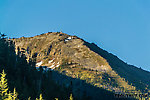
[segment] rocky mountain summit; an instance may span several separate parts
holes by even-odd
[[[48,70],[53,70],[57,71],[62,74],[70,77],[86,81],[88,83],[96,87],[99,87],[107,90],[113,92],[117,92],[124,93],[129,92],[140,93],[144,91],[148,91],[149,89],[150,82],[145,80],[144,77],[145,77],[149,78],[150,74],[149,72],[145,71],[134,66],[129,65],[120,60],[119,58],[98,47],[98,46],[92,43],[89,43],[80,38],[76,36],[71,36],[61,32],[49,32],[44,34],[43,34],[32,37],[23,37],[14,39],[10,39],[15,43],[16,49],[16,53],[20,53],[25,55],[27,60],[29,63],[31,59],[33,62],[34,60],[36,68],[42,67],[45,71]],[[137,74],[140,77],[136,77]]]
[[[112,70],[111,68],[105,59],[96,53],[92,51],[85,45],[85,41],[75,36],[71,36],[63,33],[48,33],[29,38],[25,38],[23,37],[18,39],[14,39],[15,45],[16,43],[16,52],[18,52],[18,46],[20,49],[20,51],[26,55],[28,60],[31,58],[35,58],[36,56],[36,65],[37,67],[42,66],[47,66],[48,68],[55,69],[55,68],[60,66],[61,65],[66,64],[71,67],[82,66],[82,68],[85,68],[93,70],[108,72]]]

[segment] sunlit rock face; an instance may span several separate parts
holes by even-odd
[[[15,42],[16,48],[16,52],[18,52],[17,50],[18,46],[27,57],[27,60],[31,59],[36,58],[36,67],[42,66],[46,66],[49,68],[54,69],[57,67],[61,66],[61,65],[66,63],[67,64],[71,67],[73,66],[86,68],[94,70],[103,71],[110,71],[111,69],[111,68],[105,59],[103,58],[99,55],[92,51],[85,45],[85,41],[75,36],[71,36],[61,32],[48,32],[50,33],[43,34],[33,37],[26,38],[24,37],[12,40]]]

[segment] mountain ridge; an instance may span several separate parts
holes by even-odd
[[[21,52],[27,57],[27,61],[32,60],[30,59],[35,60],[37,67],[44,66],[46,66],[46,68],[50,68],[52,70],[57,70],[57,71],[66,75],[74,78],[78,78],[87,82],[97,87],[103,88],[109,91],[125,93],[126,92],[134,91],[137,92],[140,90],[141,92],[148,91],[150,83],[150,82],[146,80],[149,79],[150,73],[150,72],[145,71],[138,68],[134,66],[126,64],[126,63],[121,60],[116,56],[100,48],[95,44],[93,43],[89,43],[80,38],[76,36],[67,35],[67,34],[60,32],[49,32],[44,34],[38,35],[34,37],[29,37],[27,38],[23,37],[15,39],[10,39],[15,42],[16,48],[16,52]],[[145,79],[146,75],[148,77]]]
[[[121,60],[116,56],[113,55],[113,54],[106,52],[108,51],[103,50],[96,45],[94,44],[92,44],[94,47],[99,49],[99,51],[96,51],[96,49],[93,49],[94,51],[100,54],[101,54],[101,56],[105,58],[105,60],[106,58],[112,68],[114,68],[117,72],[118,73],[123,77],[126,76],[121,74],[126,74],[123,72],[128,72],[127,76],[128,75],[129,75],[128,78],[128,79],[132,76],[134,75],[135,78],[140,77],[142,77],[139,79],[142,79],[145,83],[149,84],[150,82],[150,81],[146,79],[149,79],[150,76],[149,75],[150,72],[137,67],[133,65],[130,65],[126,63]],[[116,64],[118,63],[121,63],[121,65]],[[112,60],[112,59],[115,61],[114,63]],[[117,65],[119,67],[114,67]],[[124,68],[127,67],[128,67],[128,69]],[[130,79],[130,81],[132,80],[134,79]],[[133,74],[136,73],[136,75]],[[134,83],[133,80],[132,83]],[[121,68],[123,69],[118,69]],[[130,71],[129,69],[130,67]],[[119,62],[116,62],[117,61]],[[142,73],[143,72],[145,73]],[[139,73],[141,74],[138,74]]]

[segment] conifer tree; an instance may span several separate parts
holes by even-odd
[[[12,94],[9,90],[9,94],[7,95],[8,97],[4,100],[13,100],[12,95]]]
[[[0,38],[4,39],[6,35],[1,32],[0,33]]]
[[[31,97],[29,97],[28,100],[31,100]]]
[[[58,98],[55,98],[55,100],[58,100]]]
[[[14,89],[14,93],[13,91],[12,97],[13,99],[11,100],[16,100],[17,99],[17,95],[18,95],[15,88]]]
[[[41,93],[39,99],[37,97],[36,100],[43,100],[44,100],[42,96],[42,95]]]
[[[5,78],[6,76],[5,71],[4,73],[4,69],[1,74],[0,83],[0,96],[1,96],[3,100],[7,97],[8,88],[7,83],[7,79]]]
[[[71,93],[70,98],[69,100],[73,100],[73,97]]]
[[[18,100],[17,97],[17,93],[15,88],[14,87],[14,92],[12,93],[11,94],[10,90],[8,94],[8,89],[7,82],[6,75],[3,69],[2,73],[0,73],[1,74],[0,81],[0,96],[2,100]]]

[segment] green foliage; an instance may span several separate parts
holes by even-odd
[[[73,97],[71,93],[69,100],[73,100]]]
[[[36,100],[44,100],[42,96],[42,94],[40,94],[39,98],[36,98]]]
[[[73,97],[71,93],[69,99],[69,100],[73,100]],[[55,100],[58,100],[58,98],[55,98]]]
[[[2,100],[19,100],[17,97],[18,95],[15,88],[14,89],[13,93],[10,92],[10,90],[8,94],[8,89],[7,82],[6,75],[4,71],[4,69],[2,73],[1,72],[0,85],[0,96]],[[42,96],[42,94],[40,94],[39,98],[36,98],[36,100],[44,100]],[[29,96],[28,100],[32,99],[30,97]]]
[[[15,88],[14,89],[14,90],[12,94],[12,96],[13,100],[16,100],[18,95]]]
[[[28,100],[31,100],[31,97],[29,97]]]
[[[0,97],[1,95],[2,99],[5,99],[7,96],[8,89],[7,82],[6,75],[4,71],[4,69],[1,74],[0,83]]]
[[[9,92],[8,97],[4,100],[16,100],[12,98],[12,93]]]
[[[15,87],[13,93],[10,92],[10,90],[8,94],[8,89],[7,82],[6,75],[4,71],[4,69],[1,74],[0,83],[0,95],[2,100],[17,100],[17,93]]]

